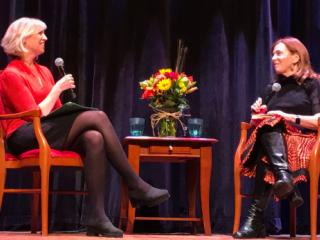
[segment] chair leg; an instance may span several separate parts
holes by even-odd
[[[309,165],[310,186],[310,229],[311,239],[313,240],[317,239],[317,215],[318,195],[318,190],[319,170],[317,164],[316,158],[311,157],[311,159]]]
[[[3,198],[5,185],[6,175],[6,169],[2,168],[1,170],[0,168],[0,209],[2,208]]]
[[[32,206],[31,227],[31,231],[32,233],[36,233],[38,229],[39,210],[39,200],[40,198],[39,193],[34,193],[32,196]],[[33,188],[35,189],[39,189],[40,187],[40,174],[37,170],[36,172],[33,172]]]
[[[235,203],[234,216],[233,233],[236,233],[239,229],[240,224],[241,210],[242,202],[242,198],[240,193],[237,193],[236,197],[235,195]]]
[[[234,211],[234,216],[233,233],[235,233],[239,230],[241,213],[242,200],[241,191],[241,182],[240,169],[240,165],[235,164],[234,169]]]
[[[291,205],[290,203],[290,237],[296,237],[296,208],[292,206]]]
[[[50,168],[47,166],[42,166],[41,169],[41,217],[42,227],[41,225],[42,232],[42,236],[47,236],[48,234],[48,205],[49,185],[49,174]]]

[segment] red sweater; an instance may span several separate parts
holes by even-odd
[[[39,106],[37,105],[42,102],[46,97],[55,83],[52,75],[49,69],[36,63],[36,68],[41,76],[42,87],[36,77],[26,65],[20,60],[12,60],[0,75],[0,93],[2,104],[0,102],[0,113],[5,114],[15,113],[35,109]],[[20,119],[15,119],[13,120],[6,120],[5,124],[3,124],[6,136],[10,136],[14,131],[27,121]],[[61,106],[61,101],[58,99],[54,106],[53,111]]]

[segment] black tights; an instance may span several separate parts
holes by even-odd
[[[111,164],[124,179],[127,184],[129,189],[140,189],[144,191],[148,190],[149,185],[145,182],[137,175],[135,173],[128,162],[127,157],[123,150],[118,138],[110,121],[105,113],[101,111],[86,111],[78,115],[73,123],[65,142],[64,148],[74,150],[85,156],[84,165],[85,178],[89,194],[88,195],[88,204],[87,208],[90,212],[87,221],[102,221],[107,219],[104,208],[104,202],[107,162],[108,159]]]

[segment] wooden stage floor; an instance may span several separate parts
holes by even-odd
[[[74,233],[70,234],[60,233],[50,233],[48,237],[43,237],[39,234],[32,234],[29,232],[8,232],[2,231],[0,234],[0,240],[38,240],[42,239],[57,240],[91,240],[114,239],[120,239],[122,238],[112,238],[92,237],[88,237],[83,233]],[[125,234],[122,239],[126,240],[210,240],[229,240],[234,239],[229,235],[224,235],[214,234],[211,236],[198,235],[182,234],[173,234],[167,235],[157,234],[132,234],[128,235]],[[289,235],[277,235],[277,236],[265,238],[263,239],[290,239]],[[293,239],[301,240],[305,240],[309,239],[309,236],[298,236]],[[319,235],[317,239],[320,239]]]

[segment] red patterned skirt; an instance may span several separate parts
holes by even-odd
[[[245,145],[244,150],[241,156],[241,171],[244,176],[254,177],[256,172],[257,161],[263,161],[268,167],[269,163],[267,156],[263,155],[258,155],[257,150],[259,147],[257,141],[256,141],[262,128],[266,126],[273,127],[278,124],[282,124],[284,126],[284,130],[283,134],[287,149],[287,153],[289,166],[289,169],[292,173],[294,180],[294,182],[307,181],[307,171],[309,163],[310,154],[316,141],[316,133],[314,132],[305,134],[301,132],[301,131],[285,122],[283,118],[279,116],[276,116],[266,119],[265,119],[258,124],[251,134]],[[273,173],[272,174],[271,168],[267,167],[266,173],[264,179],[268,183],[274,184],[275,180]]]

